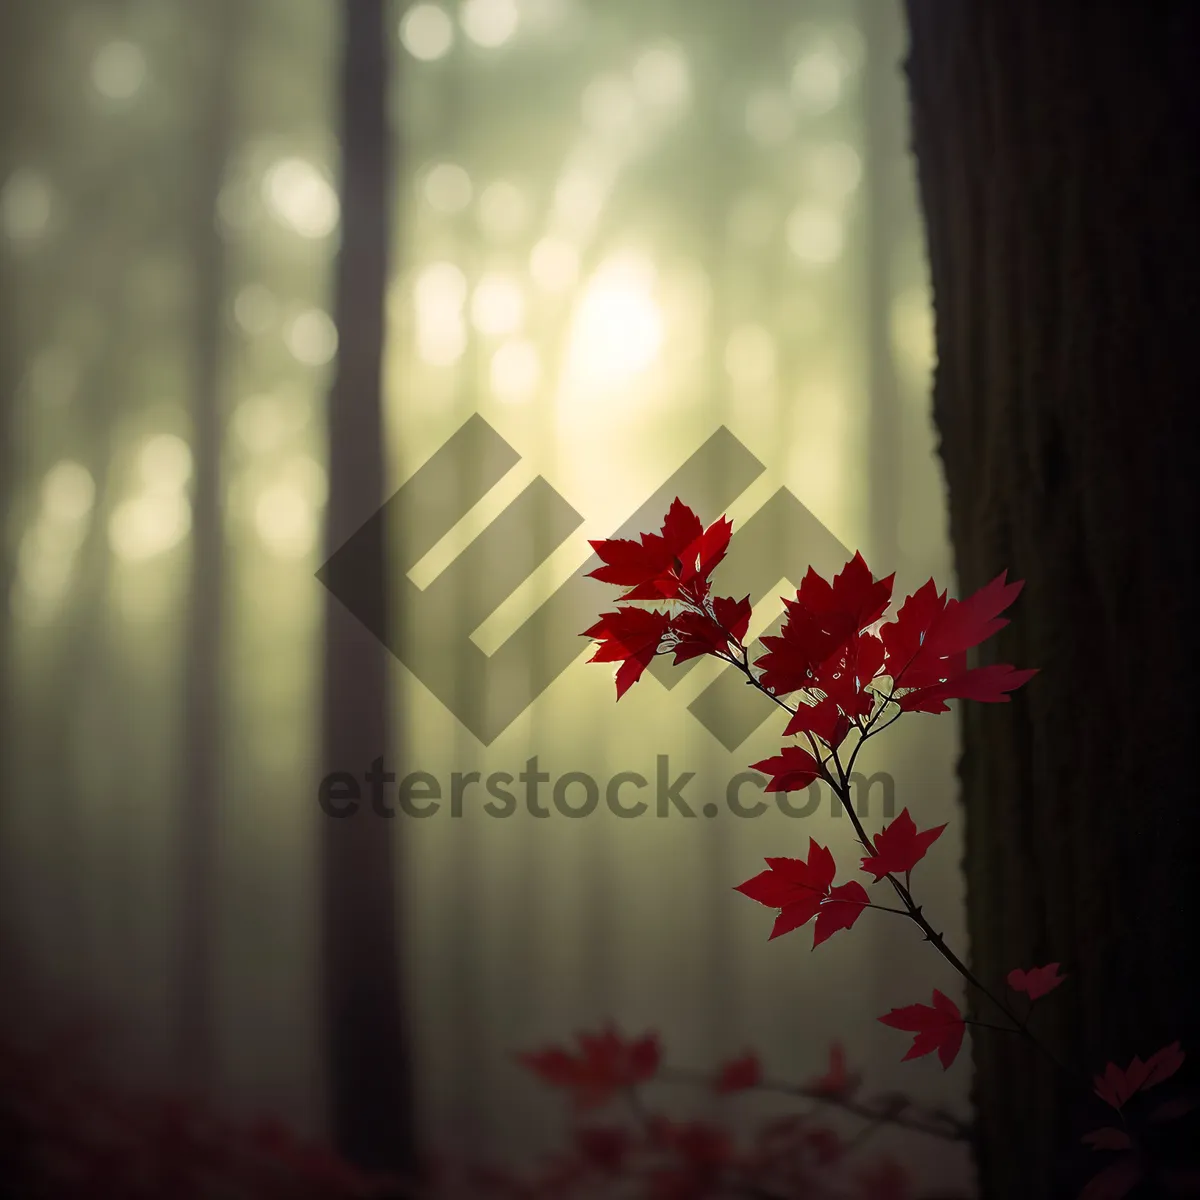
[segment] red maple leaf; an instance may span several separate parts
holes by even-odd
[[[657,1072],[661,1055],[657,1034],[649,1033],[638,1039],[626,1041],[610,1026],[598,1034],[579,1033],[577,1037],[581,1052],[574,1055],[557,1046],[518,1055],[518,1061],[548,1084],[571,1092],[577,1107],[582,1110],[598,1107],[606,1103],[618,1092],[653,1078]]]
[[[764,635],[760,640],[768,650],[754,662],[761,671],[760,684],[773,694],[782,696],[814,685],[818,668],[838,647],[838,639],[825,631],[807,609],[796,600],[784,600],[787,616],[778,635]]]
[[[811,732],[833,749],[840,745],[851,728],[851,722],[839,709],[837,702],[828,696],[814,704],[800,703],[784,731],[784,737]]]
[[[936,841],[947,826],[945,825],[918,832],[906,807],[900,815],[880,832],[874,835],[875,855],[862,857],[862,870],[872,874],[876,883],[889,874],[905,874],[911,871],[923,858],[932,844]]]
[[[710,574],[726,554],[732,531],[732,523],[724,516],[705,529],[697,515],[677,497],[671,505],[659,534],[642,533],[639,542],[631,539],[600,539],[589,542],[605,565],[586,573],[598,580],[629,588],[619,599],[625,600],[651,600],[685,598],[697,601],[708,593]]]
[[[1014,969],[1007,977],[1008,986],[1015,991],[1026,993],[1032,1002],[1052,991],[1064,981],[1065,977],[1059,974],[1060,963],[1052,963],[1047,965],[1026,970]]]
[[[769,940],[801,927],[814,917],[818,919],[814,931],[814,948],[840,929],[851,927],[865,908],[867,897],[860,885],[848,884],[833,888],[836,866],[832,854],[810,838],[808,861],[794,858],[767,858],[768,870],[737,886],[736,890],[767,907],[780,909]]]
[[[714,597],[713,602],[713,615],[692,610],[685,611],[672,619],[669,632],[674,636],[675,664],[706,654],[728,655],[730,643],[740,645],[747,633],[752,613],[749,595],[738,601],[725,597]]]
[[[822,900],[828,893],[836,873],[836,865],[830,852],[811,839],[807,861],[793,858],[766,858],[768,870],[737,886],[736,890],[767,907],[780,910],[771,934],[772,939],[802,926],[817,915]]]
[[[913,1044],[901,1061],[905,1061],[926,1055],[936,1050],[944,1069],[951,1065],[959,1053],[965,1032],[965,1021],[958,1007],[939,990],[934,989],[932,1005],[917,1004],[896,1008],[877,1020],[892,1028],[916,1033]]]
[[[808,751],[796,746],[785,746],[776,756],[751,764],[751,769],[764,771],[770,778],[764,790],[770,792],[791,792],[805,787],[821,776],[820,764]]]
[[[622,662],[616,676],[617,700],[621,697],[641,676],[654,657],[670,624],[670,616],[665,613],[630,607],[624,607],[602,615],[599,621],[580,635],[598,640],[600,644],[589,662]]]
[[[884,648],[880,639],[872,634],[854,632],[815,672],[812,686],[834,700],[842,712],[854,719],[868,716],[874,707],[875,697],[866,687],[879,672],[884,660]]]
[[[991,703],[1008,702],[1008,694],[1022,685],[1038,673],[1037,669],[1018,670],[1007,664],[998,664],[965,669],[965,656],[960,656],[962,668],[950,668],[951,660],[946,660],[950,675],[944,682],[910,692],[896,699],[902,711],[937,713],[949,711],[946,701],[950,699],[965,699]]]
[[[813,950],[839,930],[851,928],[869,904],[869,898],[863,886],[856,881],[852,881],[832,888],[826,898],[822,900],[814,931]]]
[[[861,556],[857,553],[830,584],[809,567],[794,600],[784,600],[787,616],[779,635],[768,635],[761,640],[768,651],[754,663],[762,669],[761,684],[778,696],[806,688],[821,686],[820,676],[830,677],[837,667],[843,647],[880,617],[890,601],[893,576],[876,583]],[[856,674],[852,663],[846,687]]]
[[[722,1065],[714,1085],[714,1091],[723,1094],[756,1088],[762,1081],[762,1069],[760,1060],[755,1053],[748,1051],[743,1055]]]
[[[1145,1063],[1136,1056],[1124,1071],[1111,1062],[1107,1064],[1104,1074],[1094,1078],[1096,1095],[1118,1111],[1135,1094],[1153,1087],[1174,1075],[1182,1066],[1185,1056],[1177,1041],[1155,1053]]]
[[[1009,623],[998,615],[1013,603],[1023,587],[1023,582],[1006,583],[1006,571],[963,601],[948,599],[945,592],[939,593],[932,579],[904,601],[894,621],[884,624],[879,631],[886,651],[884,670],[893,680],[894,689],[914,689],[896,699],[904,711],[947,712],[946,699],[959,698],[993,702],[1007,701],[1007,694],[1027,681],[1036,671],[1020,671],[1003,664],[967,669],[966,651],[983,642]]]
[[[860,553],[856,552],[830,584],[810,568],[802,581],[798,597],[812,614],[821,620],[831,632],[843,632],[843,636],[865,629],[881,617],[890,604],[894,575],[876,582]]]

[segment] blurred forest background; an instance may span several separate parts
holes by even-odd
[[[476,413],[512,446],[518,462],[474,504],[473,479],[447,479],[470,511],[450,532],[396,531],[423,551],[410,579],[424,590],[539,476],[583,519],[560,540],[530,529],[521,585],[493,612],[464,580],[435,611],[391,615],[449,662],[467,642],[490,655],[682,464],[724,425],[764,469],[726,505],[737,529],[785,487],[840,544],[910,590],[932,575],[954,590],[929,398],[932,334],[926,261],[907,132],[903,13],[894,1],[478,0],[386,6],[317,0],[14,0],[0,16],[0,389],[3,730],[0,878],[8,999],[110,1028],[114,1070],[134,1081],[188,1081],[233,1111],[270,1111],[373,1160],[410,1104],[422,1142],[522,1156],[557,1140],[558,1110],[512,1062],[512,1054],[612,1019],[631,1033],[657,1027],[678,1063],[704,1068],[752,1044],[779,1078],[811,1077],[840,1037],[872,1083],[966,1110],[969,1069],[898,1061],[905,1047],[873,1018],[910,998],[912,944],[870,921],[811,956],[803,935],[768,946],[769,915],[731,891],[771,854],[802,853],[810,835],[848,849],[849,828],[825,800],[811,817],[736,818],[722,804],[727,780],[779,746],[780,719],[727,750],[687,708],[715,676],[705,662],[669,691],[649,676],[615,706],[611,674],[579,657],[488,744],[340,609],[314,575],[331,553]],[[550,775],[690,770],[689,804],[721,803],[716,819],[488,817],[469,791],[460,816],[332,821],[317,807],[318,780],[330,769],[362,772],[379,753],[395,773],[520,772],[533,755]],[[952,721],[913,716],[879,741],[866,770],[888,772],[923,824],[953,822],[924,869],[923,898],[952,942],[964,943]],[[809,563],[781,560],[751,630],[765,629]],[[958,993],[933,955],[919,958],[919,983]],[[966,1155],[938,1153],[941,1182],[968,1180]],[[724,592],[759,587],[718,572]]]

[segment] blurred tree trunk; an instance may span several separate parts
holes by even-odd
[[[1028,583],[995,647],[995,659],[1043,669],[1007,706],[965,706],[960,771],[967,824],[966,867],[973,967],[984,980],[1000,986],[1008,969],[1061,960],[1072,979],[1040,1005],[1034,1021],[1089,1070],[1151,1053],[1176,1038],[1195,1052],[1200,1028],[1194,981],[1200,976],[1191,883],[1200,812],[1184,791],[1190,768],[1191,669],[1197,660],[1195,463],[1183,425],[1200,392],[1195,342],[1200,256],[1197,132],[1200,127],[1200,6],[1190,4],[908,2],[913,136],[928,232],[939,353],[933,401],[946,474],[960,595],[1005,570]],[[1068,1092],[1012,1041],[999,1034],[975,1039],[978,1162],[988,1197],[1054,1195],[1055,1148],[1079,1133],[1066,1128]]]
[[[214,858],[218,839],[221,747],[220,726],[223,605],[225,565],[221,488],[222,431],[224,422],[222,375],[226,272],[224,239],[217,224],[217,208],[233,137],[235,66],[239,0],[221,0],[210,6],[212,29],[210,81],[200,109],[204,126],[198,137],[197,205],[193,230],[195,327],[192,420],[193,477],[190,602],[185,652],[184,741],[179,851],[180,913],[178,960],[177,1062],[189,1082],[199,1087],[208,1083],[214,1055],[213,986]]]
[[[18,336],[13,274],[10,263],[11,247],[0,245],[0,745],[8,740],[10,711],[12,612],[10,600],[16,572],[17,539],[12,514],[16,491],[14,480],[18,367],[18,346],[24,339]],[[22,130],[20,116],[23,100],[24,74],[19,68],[27,49],[26,10],[16,7],[10,12],[7,6],[0,15],[0,137],[0,189],[4,189],[17,165]],[[6,790],[8,779],[0,776],[0,797]],[[12,769],[6,760],[0,767],[6,773]]]
[[[334,1135],[340,1150],[360,1165],[402,1171],[413,1167],[413,1131],[393,859],[393,828],[365,803],[354,818],[322,821],[320,832],[324,1022]],[[384,0],[345,0],[341,104],[342,238],[336,277],[335,316],[340,342],[329,406],[329,498],[327,516],[327,557],[376,512],[386,500],[383,447],[382,376],[391,220],[391,134],[388,121],[388,29]],[[380,755],[392,770],[387,650],[329,593],[325,597],[324,728],[325,772],[348,771],[360,778]],[[389,611],[385,572],[381,569],[357,589],[381,616]],[[384,564],[385,541],[381,536],[374,561]]]

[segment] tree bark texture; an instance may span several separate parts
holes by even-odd
[[[1028,583],[984,659],[1042,668],[1008,705],[963,705],[961,776],[972,963],[981,979],[1000,988],[1009,969],[1060,961],[1071,979],[1039,1005],[1033,1025],[1090,1073],[1175,1041],[1200,1054],[1193,870],[1200,812],[1191,797],[1192,668],[1196,660],[1196,464],[1186,432],[1197,397],[1200,248],[1196,130],[1200,129],[1200,4],[907,0],[912,133],[926,223],[936,318],[937,363],[933,403],[947,485],[960,596],[1004,571]],[[1103,1106],[1087,1100],[1087,1080],[1066,1081],[1003,1033],[974,1037],[979,1170],[986,1197],[1064,1195],[1067,1141],[1080,1139],[1073,1119],[1105,1124]]]

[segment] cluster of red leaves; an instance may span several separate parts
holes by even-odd
[[[629,589],[619,599],[678,601],[679,613],[620,606],[584,633],[600,642],[592,661],[622,662],[617,674],[618,700],[658,652],[675,651],[676,661],[704,652],[738,665],[759,687],[774,697],[797,696],[784,735],[805,738],[808,748],[793,743],[752,766],[768,775],[764,790],[791,792],[822,778],[834,783],[830,762],[844,775],[836,752],[853,729],[865,740],[888,704],[903,712],[944,713],[953,697],[1000,703],[1037,672],[1004,665],[968,667],[966,654],[1008,624],[1002,616],[1023,587],[1001,575],[964,600],[949,599],[931,580],[902,601],[892,621],[883,621],[892,601],[894,575],[877,581],[859,553],[829,582],[809,567],[794,598],[784,598],[786,617],[779,634],[761,639],[766,651],[752,663],[744,641],[751,616],[749,596],[740,601],[712,594],[711,573],[726,554],[733,526],[725,518],[705,528],[697,515],[676,497],[658,534],[591,542],[604,565],[589,574]],[[768,857],[766,870],[736,887],[739,892],[777,912],[771,939],[814,922],[813,949],[839,931],[852,928],[872,902],[864,885],[854,879],[836,885],[837,866],[830,850],[810,838],[807,858]],[[873,881],[905,882],[947,826],[919,830],[907,808],[868,843],[859,866]],[[966,1024],[955,1003],[936,991],[933,1006],[911,1005],[880,1018],[884,1023],[918,1034],[907,1059],[937,1050],[947,1068],[961,1047]],[[1013,984],[1034,999],[1054,985],[1041,975]]]
[[[585,1111],[608,1104],[615,1094],[652,1079],[657,1074],[662,1052],[655,1034],[626,1043],[611,1026],[598,1034],[581,1033],[578,1037],[580,1052],[574,1055],[559,1046],[519,1055],[519,1061],[548,1084],[568,1090],[578,1110]]]
[[[831,747],[839,744],[851,727],[868,718],[883,695],[882,682],[903,711],[945,712],[952,697],[999,702],[1036,673],[1001,665],[968,668],[966,654],[1008,623],[998,615],[1014,602],[1023,585],[1006,583],[1004,574],[964,601],[951,600],[930,581],[903,602],[894,620],[874,630],[892,601],[893,575],[877,582],[858,553],[830,583],[809,568],[794,599],[784,599],[787,617],[779,635],[762,638],[768,652],[756,660],[763,686],[776,696],[805,693],[804,708],[799,708],[785,735],[812,732]],[[740,600],[712,595],[711,574],[727,553],[733,525],[724,517],[706,528],[695,513],[676,497],[659,532],[632,539],[593,540],[591,544],[604,565],[588,574],[627,589],[619,601],[683,602],[679,613],[625,605],[603,615],[584,635],[600,642],[592,661],[622,663],[617,675],[617,699],[640,677],[657,652],[674,652],[676,663],[701,654],[741,658],[750,618],[749,596]]]
[[[1007,582],[1005,572],[963,600],[950,599],[931,580],[903,600],[891,621],[883,620],[892,601],[894,576],[876,580],[859,553],[829,582],[809,568],[794,598],[784,598],[786,617],[779,634],[762,637],[766,652],[753,661],[744,642],[751,617],[750,602],[712,595],[711,573],[726,553],[733,528],[725,518],[707,527],[676,497],[660,534],[591,542],[604,565],[589,574],[627,589],[621,601],[673,601],[676,610],[638,609],[627,604],[603,615],[584,635],[600,642],[592,661],[618,662],[617,699],[642,675],[655,654],[674,652],[676,662],[707,653],[734,665],[790,713],[784,736],[804,738],[808,747],[789,743],[776,755],[751,765],[768,776],[764,790],[790,793],[823,778],[844,798],[855,755],[890,705],[904,712],[943,713],[952,698],[1000,703],[1037,673],[1002,664],[969,667],[967,654],[1009,623],[1001,615],[1015,601],[1024,584]],[[837,865],[830,850],[810,838],[807,858],[768,857],[766,870],[739,885],[736,890],[776,912],[771,939],[814,922],[813,948],[855,923],[872,902],[865,887],[854,879],[836,886]],[[910,874],[947,826],[919,830],[906,809],[870,840],[856,819],[854,827],[865,850],[860,867],[877,884],[887,879],[912,919],[972,983],[976,983],[927,924],[909,892]],[[969,1021],[951,998],[935,988],[931,1003],[896,1007],[879,1021],[915,1035],[905,1060],[936,1052],[945,1069],[957,1059]],[[1119,1112],[1130,1098],[1176,1073],[1184,1058],[1177,1042],[1143,1062],[1136,1057],[1125,1071],[1110,1063],[1095,1082],[1095,1093]],[[1085,1193],[1091,1200],[1123,1196],[1143,1179],[1143,1157],[1127,1129],[1102,1129],[1084,1139],[1096,1148],[1126,1151]],[[1057,963],[1009,972],[1007,983],[1034,1003],[1064,982]],[[860,735],[846,766],[838,751],[853,730]],[[998,1000],[1012,1024],[1011,1032],[1030,1036],[1026,1025]],[[727,1067],[735,1079],[750,1066],[741,1062]]]
[[[575,1126],[570,1147],[529,1176],[488,1167],[446,1177],[453,1194],[520,1200],[569,1200],[574,1197],[636,1197],[643,1200],[715,1200],[732,1196],[805,1197],[816,1200],[904,1200],[914,1195],[910,1174],[888,1156],[861,1163],[851,1155],[852,1145],[835,1130],[804,1115],[770,1119],[743,1145],[719,1124],[706,1120],[677,1121],[646,1108],[639,1088],[661,1077],[662,1051],[657,1034],[625,1039],[611,1026],[598,1033],[579,1033],[576,1048],[555,1046],[519,1055],[517,1060],[544,1083],[565,1093],[577,1114],[628,1102],[624,1120]],[[764,1082],[759,1058],[749,1051],[697,1081],[719,1095],[756,1089]],[[827,1071],[798,1091],[807,1097],[835,1099],[851,1095],[860,1080],[847,1072],[843,1051],[835,1045]]]
[[[1177,1075],[1186,1058],[1177,1041],[1144,1060],[1136,1056],[1124,1070],[1111,1062],[1094,1080],[1094,1093],[1117,1112],[1122,1126],[1103,1126],[1084,1134],[1082,1142],[1096,1152],[1115,1152],[1116,1157],[1092,1177],[1079,1200],[1120,1200],[1142,1184],[1153,1182],[1161,1190],[1154,1193],[1172,1196],[1200,1196],[1200,1171],[1193,1165],[1171,1163],[1171,1154],[1162,1152],[1163,1128],[1194,1112],[1199,1101],[1195,1095],[1181,1094],[1142,1112],[1139,1117],[1128,1114],[1126,1107],[1131,1100]]]
[[[226,1120],[195,1101],[173,1096],[145,1096],[102,1080],[99,1071],[80,1060],[73,1045],[29,1048],[0,1043],[0,1177],[24,1200],[202,1200],[219,1195],[224,1200],[363,1200],[395,1194],[392,1181],[368,1178],[321,1145],[304,1140],[273,1120],[242,1124]]]

